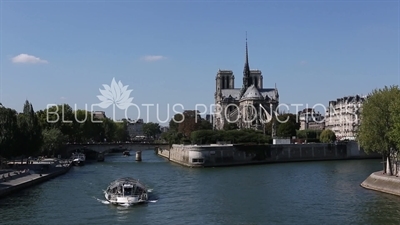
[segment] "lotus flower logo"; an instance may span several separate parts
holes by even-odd
[[[113,105],[113,109],[115,112],[115,106],[122,110],[126,110],[129,106],[133,105],[132,101],[134,97],[130,97],[130,92],[131,94],[132,90],[128,90],[128,85],[124,86],[123,85],[120,80],[118,84],[113,77],[110,87],[109,85],[107,85],[103,84],[104,90],[100,89],[99,90],[101,94],[96,97],[102,102],[98,104],[98,106],[104,109],[108,108],[111,105]]]

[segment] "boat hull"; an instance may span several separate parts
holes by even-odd
[[[144,203],[148,201],[148,192],[146,187],[137,180],[129,177],[124,177],[126,178],[121,178],[114,181],[110,184],[104,192],[105,199],[112,204],[118,205],[122,205],[127,206],[137,204]]]
[[[139,199],[139,196],[120,197],[113,198],[109,195],[110,194],[105,193],[105,197],[109,203],[110,202],[111,204],[120,205],[133,205],[143,203],[147,201],[147,199],[142,199],[144,200]]]
[[[73,163],[74,166],[84,166],[85,164],[85,162],[80,160],[74,160]]]
[[[72,160],[73,165],[78,166],[83,166],[85,164],[86,156],[82,153],[73,153]]]

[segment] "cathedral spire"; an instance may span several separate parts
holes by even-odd
[[[246,34],[246,52],[244,68],[243,73],[243,83],[245,88],[251,86],[250,71],[249,63],[248,58],[248,50],[247,35],[247,31]]]
[[[248,66],[248,49],[247,36],[247,31],[246,33],[246,63]]]

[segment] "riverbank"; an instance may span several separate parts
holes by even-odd
[[[383,173],[383,171],[379,171],[373,173],[365,180],[361,183],[361,186],[367,189],[373,190],[389,194],[400,196],[400,177],[393,176],[389,176],[389,175]]]
[[[169,149],[156,149],[158,155],[166,158],[170,161],[182,165],[190,167],[210,167],[227,166],[244,165],[268,163],[297,162],[304,161],[339,160],[358,159],[372,159],[382,157],[378,154],[367,155],[356,143],[351,142],[346,144],[288,144],[266,145],[244,145],[222,144],[200,145],[174,145]]]
[[[56,177],[67,173],[72,166],[70,162],[56,163],[51,163],[45,162],[43,163],[38,163],[34,164],[26,165],[24,169],[20,168],[17,170],[4,170],[0,171],[0,198],[6,197],[10,194],[28,188]]]

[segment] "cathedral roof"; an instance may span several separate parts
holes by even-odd
[[[221,92],[223,97],[226,98],[232,97],[235,100],[239,100],[240,98],[240,89],[238,88],[236,89],[222,89]]]
[[[265,99],[273,99],[277,100],[279,97],[278,93],[275,88],[265,88],[263,89],[259,89],[259,90],[261,94],[264,98]]]
[[[237,88],[233,89],[222,89],[221,92],[222,96],[224,99],[231,98],[235,101],[239,101],[240,99],[240,93],[241,89],[240,88]],[[262,89],[258,89],[258,93],[259,92],[262,99],[269,100],[276,99],[280,98],[275,94],[277,94],[274,88],[264,88]],[[248,90],[251,88],[249,87],[247,90]]]
[[[254,84],[250,86],[243,95],[241,99],[242,100],[262,100],[264,99],[260,92],[259,91],[255,86]]]

